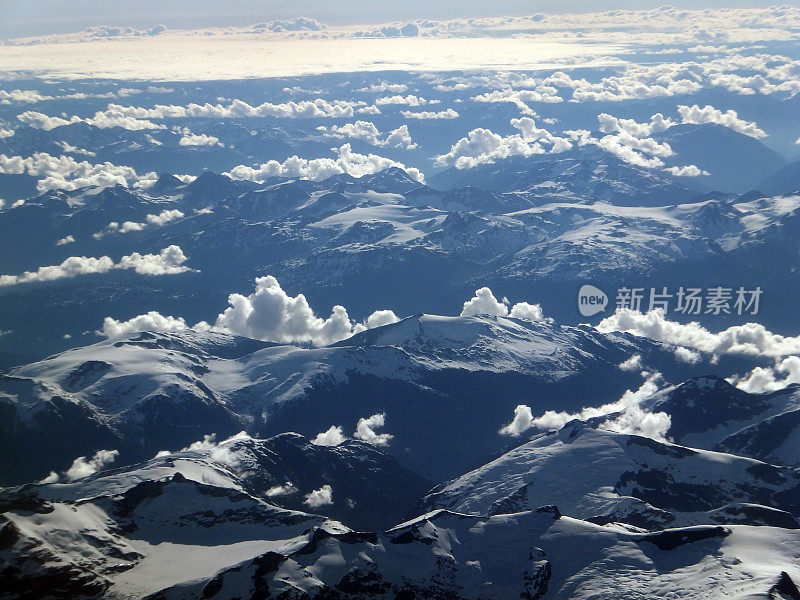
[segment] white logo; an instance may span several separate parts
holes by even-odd
[[[608,303],[608,297],[602,290],[592,285],[586,284],[581,287],[578,293],[578,307],[581,314],[586,317],[592,316],[600,312],[604,311]]]

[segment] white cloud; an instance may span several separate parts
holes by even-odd
[[[75,240],[74,236],[70,234],[56,241],[56,245],[59,246],[70,244],[75,242]]]
[[[667,127],[673,123],[660,114],[652,115],[650,123],[639,123],[626,119],[620,119],[603,113],[598,116],[601,131],[611,131],[616,132],[597,138],[593,137],[589,131],[583,130],[573,130],[564,132],[581,147],[588,145],[595,145],[629,163],[648,168],[661,168],[664,164],[660,157],[668,157],[674,154],[669,144],[665,142],[661,143],[652,138],[647,136],[656,131],[663,131],[662,127]]]
[[[641,355],[635,354],[630,357],[618,365],[618,368],[623,371],[629,372],[641,370],[643,365]]]
[[[137,252],[124,256],[116,264],[108,255],[97,258],[80,256],[67,258],[59,265],[41,267],[35,271],[27,271],[20,275],[0,275],[0,286],[16,285],[31,282],[51,281],[61,279],[74,277],[85,274],[106,273],[114,269],[127,269],[143,275],[165,275],[182,273],[191,270],[183,264],[187,259],[179,246],[172,245],[162,250],[159,254],[147,254],[143,255]]]
[[[697,322],[681,323],[666,319],[663,309],[657,308],[646,313],[626,309],[617,309],[614,314],[602,320],[596,327],[601,332],[609,332],[616,331],[627,332],[675,346],[679,346],[713,355],[734,354],[774,357],[781,357],[800,353],[800,337],[791,337],[773,333],[758,323],[747,323],[730,327],[717,333],[711,332]]]
[[[162,226],[171,221],[184,217],[184,213],[177,209],[166,209],[158,214],[147,214],[146,219],[147,223],[157,226]]]
[[[417,112],[405,110],[401,111],[402,116],[408,119],[424,120],[427,119],[454,119],[459,117],[459,113],[451,108],[439,112],[433,111],[421,111]]]
[[[497,316],[508,316],[508,311],[507,302],[502,302],[497,300],[490,288],[484,287],[475,291],[475,296],[464,303],[460,316],[492,315]]]
[[[182,449],[181,452],[197,452],[206,456],[213,462],[224,465],[233,469],[237,469],[240,465],[243,456],[238,452],[231,449],[231,445],[239,441],[244,440],[251,439],[245,431],[242,431],[220,442],[216,442],[216,434],[212,433],[204,436],[203,440],[197,441],[187,447]]]
[[[748,136],[756,138],[762,138],[767,136],[766,132],[760,129],[755,122],[747,121],[739,118],[736,111],[730,110],[724,112],[709,105],[701,108],[697,105],[690,106],[680,105],[677,107],[682,119],[682,123],[696,124],[713,123],[721,125]]]
[[[49,116],[39,112],[27,111],[17,115],[18,120],[33,128],[49,131],[56,128],[82,122],[100,128],[106,128],[119,127],[133,131],[152,129],[165,129],[164,125],[157,124],[145,119],[137,119],[123,114],[119,109],[124,108],[117,105],[109,105],[109,109],[105,111],[97,111],[93,117],[84,119],[74,115],[68,118],[56,117]]]
[[[601,131],[607,133],[626,133],[634,137],[641,138],[649,137],[653,134],[665,131],[677,123],[659,113],[652,115],[648,123],[639,123],[632,119],[621,119],[605,113],[597,115]]]
[[[6,129],[0,128],[0,139],[3,139],[11,137],[15,135],[15,130],[10,129]]]
[[[361,154],[353,152],[350,143],[332,150],[337,154],[336,158],[329,158],[307,159],[293,156],[282,162],[271,160],[255,168],[243,165],[236,166],[227,173],[232,179],[262,182],[271,177],[282,177],[307,179],[319,181],[340,173],[346,173],[358,178],[370,174],[392,167],[398,167],[404,170],[412,177],[420,182],[424,182],[424,176],[418,169],[405,166],[401,163],[375,154]]]
[[[137,187],[154,182],[157,177],[154,171],[140,176],[132,167],[116,165],[109,162],[94,164],[84,161],[76,161],[73,157],[64,155],[56,157],[44,152],[38,152],[29,157],[0,155],[0,173],[12,175],[25,174],[40,178],[36,188],[41,192],[53,189],[73,190],[88,186],[107,187],[118,185],[129,187]]]
[[[510,423],[499,430],[499,434],[517,437],[522,433],[530,429],[534,420],[531,408],[526,405],[518,405],[514,411],[514,418]]]
[[[144,331],[178,332],[188,330],[188,326],[183,318],[177,318],[169,316],[163,316],[154,310],[147,313],[136,316],[126,321],[119,321],[110,317],[105,317],[102,329],[99,333],[108,338],[116,337],[128,333]]]
[[[44,95],[37,91],[33,90],[22,90],[16,89],[8,91],[0,89],[0,104],[9,104],[13,102],[28,103],[33,103],[51,99],[51,96]]]
[[[119,453],[117,450],[99,450],[88,460],[84,455],[75,459],[69,469],[60,476],[56,472],[52,472],[39,483],[56,483],[62,480],[67,482],[76,480],[93,474],[103,469],[106,465],[111,464],[115,460]]]
[[[219,146],[224,146],[220,142],[218,137],[202,134],[184,133],[179,141],[179,146],[204,146],[208,147]]]
[[[366,327],[370,329],[394,323],[400,320],[398,316],[391,310],[377,310],[369,315],[366,321]]]
[[[268,498],[278,497],[296,494],[299,491],[297,487],[293,485],[289,480],[282,485],[277,485],[270,488],[263,494]]]
[[[230,307],[217,317],[215,328],[248,337],[284,343],[299,342],[311,342],[317,345],[327,345],[347,338],[353,335],[355,326],[351,321],[344,306],[333,306],[331,315],[326,320],[316,316],[302,293],[292,297],[287,294],[273,276],[257,277],[255,290],[251,295],[231,294],[228,299]]]
[[[96,153],[91,151],[76,147],[71,145],[65,141],[60,141],[55,143],[66,153],[71,154],[75,154],[89,156],[96,156]]]
[[[549,152],[556,153],[569,150],[573,146],[568,139],[552,135],[549,131],[537,127],[534,120],[528,116],[510,120],[510,125],[521,132],[504,137],[484,128],[473,129],[465,136],[452,145],[449,152],[435,157],[435,163],[440,166],[453,166],[459,169],[466,169],[513,156],[528,156],[538,154],[543,154],[547,151],[542,144],[549,146]]]
[[[136,273],[146,275],[165,275],[182,273],[191,270],[182,264],[188,259],[178,245],[171,245],[161,250],[159,254],[147,254],[143,255],[137,252],[122,257],[116,268],[123,269],[133,269]]]
[[[177,209],[166,209],[158,214],[148,214],[145,218],[145,222],[139,222],[127,221],[120,224],[114,221],[110,222],[102,231],[94,233],[93,237],[98,240],[110,234],[115,233],[123,234],[135,231],[141,231],[145,229],[149,226],[162,226],[174,220],[184,217],[184,213]]]
[[[377,84],[372,84],[367,87],[361,88],[355,91],[359,92],[382,93],[387,92],[397,94],[402,94],[408,90],[408,86],[405,84],[393,84],[384,81]]]
[[[706,176],[710,174],[708,171],[701,169],[695,165],[693,165],[667,167],[663,170],[675,176],[682,177],[691,177]]]
[[[320,488],[311,492],[306,495],[303,503],[312,509],[314,509],[333,504],[332,488],[329,484],[325,484]]]
[[[359,139],[375,146],[387,146],[410,150],[418,147],[412,140],[406,124],[390,131],[384,138],[373,122],[359,121],[339,126],[335,125],[328,127],[320,125],[317,129],[327,137]]]
[[[342,443],[347,439],[344,435],[342,427],[334,425],[324,432],[318,434],[310,443],[321,446],[337,446]]]
[[[531,304],[527,302],[520,302],[515,304],[509,309],[509,303],[507,299],[497,300],[490,288],[484,287],[475,291],[475,295],[470,299],[464,302],[460,316],[471,316],[488,315],[517,318],[532,321],[541,321],[545,320],[541,306],[537,304]]]
[[[252,338],[283,343],[309,342],[319,346],[326,345],[348,338],[369,328],[376,327],[398,321],[397,316],[390,310],[375,311],[362,323],[355,323],[350,320],[345,307],[334,306],[330,317],[323,319],[315,315],[303,294],[292,297],[285,292],[273,276],[256,278],[256,289],[251,295],[231,294],[228,299],[230,306],[218,316],[213,326],[203,321],[190,327],[182,317],[165,316],[153,311],[122,321],[107,316],[98,334],[110,337],[138,331],[183,331],[189,329],[200,331],[214,330]]]
[[[776,360],[775,365],[771,367],[757,367],[745,376],[734,376],[728,380],[742,390],[752,393],[763,393],[782,389],[791,384],[800,383],[800,356],[790,356],[780,360]]]
[[[514,420],[499,431],[504,435],[517,436],[531,429],[544,430],[558,430],[573,419],[584,420],[607,417],[600,425],[601,428],[621,433],[640,435],[663,440],[671,424],[670,417],[665,412],[653,413],[641,408],[642,401],[648,398],[658,390],[661,375],[653,372],[637,391],[627,390],[618,401],[598,407],[587,407],[576,413],[571,413],[548,410],[540,417],[534,418],[530,407],[523,405],[516,406]]]
[[[59,117],[51,117],[42,113],[33,111],[26,111],[16,116],[18,120],[32,128],[40,129],[48,131],[53,129],[59,127],[83,121],[78,117],[74,115],[70,120]]]
[[[234,118],[259,118],[268,117],[291,118],[345,118],[354,116],[354,109],[367,105],[362,101],[327,100],[319,98],[314,100],[291,101],[277,104],[266,102],[254,106],[236,98],[226,105],[206,103],[202,105],[191,103],[185,106],[175,105],[156,105],[152,108],[132,107],[110,104],[107,111],[117,115],[141,119],[168,119],[193,117]]]
[[[702,355],[698,352],[682,346],[677,346],[674,351],[674,354],[679,361],[690,364],[696,364],[702,359]]]
[[[513,318],[517,318],[536,322],[544,320],[543,312],[540,304],[532,304],[525,302],[520,302],[513,305],[508,315]]]
[[[393,435],[386,433],[376,433],[373,429],[382,428],[385,424],[385,413],[378,413],[366,418],[360,418],[357,424],[356,431],[354,437],[368,443],[379,446],[386,446],[393,437]]]
[[[543,103],[558,103],[564,101],[558,94],[558,90],[554,87],[546,85],[541,85],[534,89],[513,89],[509,87],[500,90],[496,90],[472,97],[472,100],[476,102],[491,103],[514,103],[524,115],[536,116],[536,113],[527,104],[532,102]]]
[[[429,101],[424,98],[413,95],[400,96],[402,95],[394,95],[392,96],[382,97],[375,99],[375,104],[379,106],[384,105],[396,105],[423,106],[429,104],[435,104],[439,101]]]

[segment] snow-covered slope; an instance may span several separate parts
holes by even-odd
[[[600,334],[590,326],[573,327],[501,317],[440,317],[426,314],[365,332],[337,345],[315,349],[264,343],[217,333],[134,333],[17,368],[0,380],[0,408],[4,415],[0,445],[1,451],[20,457],[17,461],[1,463],[3,482],[16,483],[42,478],[51,470],[65,470],[77,455],[90,455],[100,449],[119,449],[121,462],[144,460],[160,450],[183,448],[213,432],[224,438],[243,429],[262,438],[293,430],[311,438],[333,426],[341,426],[351,436],[359,420],[379,413],[385,415],[385,432],[393,436],[387,450],[413,470],[432,480],[455,476],[504,448],[508,440],[497,433],[512,417],[517,404],[529,404],[535,411],[573,410],[617,400],[626,390],[641,385],[639,374],[620,371],[616,366],[635,354],[676,381],[705,371],[706,367],[677,362],[671,350],[640,338],[621,334]]]
[[[145,277],[126,270],[1,287],[0,292],[6,310],[0,314],[0,364],[20,364],[24,355],[40,357],[79,343],[89,343],[104,317],[126,318],[151,310],[183,317],[192,322],[215,320],[232,292],[249,292],[257,275],[273,274],[291,293],[303,292],[319,311],[340,303],[359,319],[382,307],[406,315],[424,311],[452,314],[476,288],[486,284],[517,299],[542,302],[546,313],[568,324],[580,321],[572,288],[587,280],[612,288],[627,278],[660,278],[653,286],[760,282],[765,297],[793,293],[792,269],[797,268],[798,196],[736,198],[715,192],[702,197],[680,191],[659,175],[625,164],[602,153],[579,160],[556,154],[524,160],[520,168],[560,169],[561,183],[523,189],[500,193],[477,187],[440,191],[420,184],[394,168],[359,179],[339,174],[323,182],[275,179],[261,184],[238,181],[208,171],[187,185],[167,175],[146,193],[121,188],[49,191],[17,207],[0,209],[0,274],[14,275],[59,263],[72,256],[111,257],[114,261],[133,252],[155,253],[172,244],[182,247],[190,271],[165,277]],[[764,301],[760,315],[790,328],[800,324],[783,303]],[[488,166],[516,182],[516,171],[504,162]],[[671,195],[659,205],[643,200],[656,192]],[[157,224],[151,220],[166,211],[183,215]],[[120,223],[145,224],[121,233]],[[776,266],[773,273],[763,273],[765,260]]]
[[[30,486],[0,490],[0,568],[4,598],[108,599],[197,600],[201,599],[390,598],[510,599],[647,597],[652,598],[720,598],[793,597],[800,574],[794,559],[800,551],[800,542],[793,532],[775,527],[702,526],[649,533],[613,525],[599,525],[561,515],[554,505],[516,513],[479,517],[439,510],[417,517],[384,532],[356,532],[323,517],[280,509],[242,490],[230,470],[203,457],[185,454],[125,471],[105,473],[67,485]]]
[[[793,469],[771,465],[752,459],[680,446],[641,437],[600,430],[580,421],[573,421],[557,432],[541,435],[476,470],[436,487],[418,505],[422,511],[440,508],[475,514],[491,514],[524,510],[545,504],[557,504],[564,514],[603,523],[618,522],[654,529],[681,524],[736,522],[799,527],[797,517],[800,513],[800,475]]]
[[[652,407],[652,411],[663,411],[671,416],[671,425],[667,435],[675,442],[686,445],[711,449],[728,435],[744,427],[800,406],[800,396],[796,385],[775,392],[760,394],[749,393],[737,388],[722,378],[705,376],[691,379],[677,386],[666,389],[654,395],[646,404]]]

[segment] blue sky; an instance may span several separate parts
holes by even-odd
[[[377,23],[401,19],[470,17],[474,16],[519,15],[541,12],[592,12],[597,10],[654,7],[665,4],[664,0],[617,0],[610,2],[595,2],[579,0],[568,3],[557,0],[432,0],[424,3],[408,0],[383,1],[367,0],[348,0],[344,3],[327,0],[297,0],[290,2],[279,1],[233,0],[222,2],[218,0],[141,0],[134,2],[127,0],[70,0],[0,0],[0,39],[77,31],[93,25],[119,25],[141,27],[163,24],[171,28],[188,28],[212,26],[239,26],[261,21],[302,16],[310,16],[330,24]],[[671,1],[674,6],[689,8],[746,7],[765,7],[775,4],[774,0],[684,1]],[[792,0],[789,5],[800,5],[800,0]]]

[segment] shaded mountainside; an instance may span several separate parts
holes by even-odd
[[[178,453],[126,470],[111,471],[67,484],[31,485],[0,490],[0,569],[4,598],[106,599],[141,598],[167,600],[257,598],[449,598],[454,600],[571,598],[598,595],[660,597],[664,589],[677,590],[671,597],[694,598],[713,589],[715,596],[793,592],[799,573],[792,560],[800,550],[797,536],[783,529],[742,526],[700,526],[652,532],[592,523],[564,516],[553,505],[511,514],[478,517],[438,509],[382,532],[357,532],[322,516],[282,509],[245,490],[236,469],[197,453]]]
[[[52,470],[65,470],[77,455],[90,455],[100,449],[119,449],[121,462],[144,460],[160,450],[183,448],[212,432],[223,438],[244,430],[262,438],[293,430],[311,438],[335,425],[351,436],[359,419],[383,413],[392,439],[387,450],[410,469],[434,481],[457,475],[504,448],[508,440],[496,432],[510,420],[517,404],[527,404],[540,413],[555,407],[567,411],[616,400],[628,389],[641,385],[639,374],[620,371],[616,366],[636,354],[675,381],[705,372],[709,366],[680,363],[669,348],[625,334],[601,334],[589,326],[573,327],[501,317],[442,317],[425,314],[365,332],[334,346],[314,349],[266,343],[219,333],[137,333],[71,351],[16,369],[0,378],[0,410],[3,414],[0,449],[18,460],[1,463],[3,483],[18,483],[42,478]]]
[[[564,514],[601,523],[620,522],[649,529],[706,523],[742,523],[800,528],[800,475],[793,469],[775,466],[751,459],[679,446],[643,437],[600,430],[580,421],[573,421],[557,432],[540,435],[482,467],[437,487],[428,494],[414,510],[420,512],[441,508],[474,514],[492,514],[525,510],[547,503],[557,504]]]
[[[0,210],[0,274],[16,275],[77,256],[121,258],[134,252],[156,254],[173,243],[181,247],[190,271],[156,278],[121,269],[42,282],[0,286],[4,310],[0,314],[0,364],[19,363],[26,356],[45,356],[74,345],[89,343],[107,315],[123,320],[152,309],[193,322],[212,321],[226,307],[229,294],[250,292],[255,277],[273,274],[292,295],[303,292],[319,312],[340,303],[358,320],[382,307],[404,315],[425,311],[452,314],[477,287],[488,285],[511,298],[542,303],[546,313],[566,323],[582,322],[573,298],[580,284],[590,280],[608,290],[636,278],[638,285],[750,284],[758,280],[765,298],[759,317],[775,327],[794,328],[796,317],[784,304],[766,299],[793,293],[792,270],[798,268],[798,197],[740,197],[715,192],[698,197],[664,175],[634,167],[598,150],[598,155],[549,155],[487,165],[515,184],[506,192],[488,190],[486,174],[458,189],[439,191],[394,168],[357,179],[341,174],[322,181],[276,179],[260,184],[206,172],[187,185],[166,174],[147,193],[119,187],[46,192],[17,207]],[[525,189],[516,172],[542,168],[544,181]],[[658,202],[644,201],[652,194],[668,194]],[[768,274],[761,268],[767,261],[777,267]],[[173,218],[161,222],[156,218],[167,210]],[[122,233],[124,223],[135,225]]]

